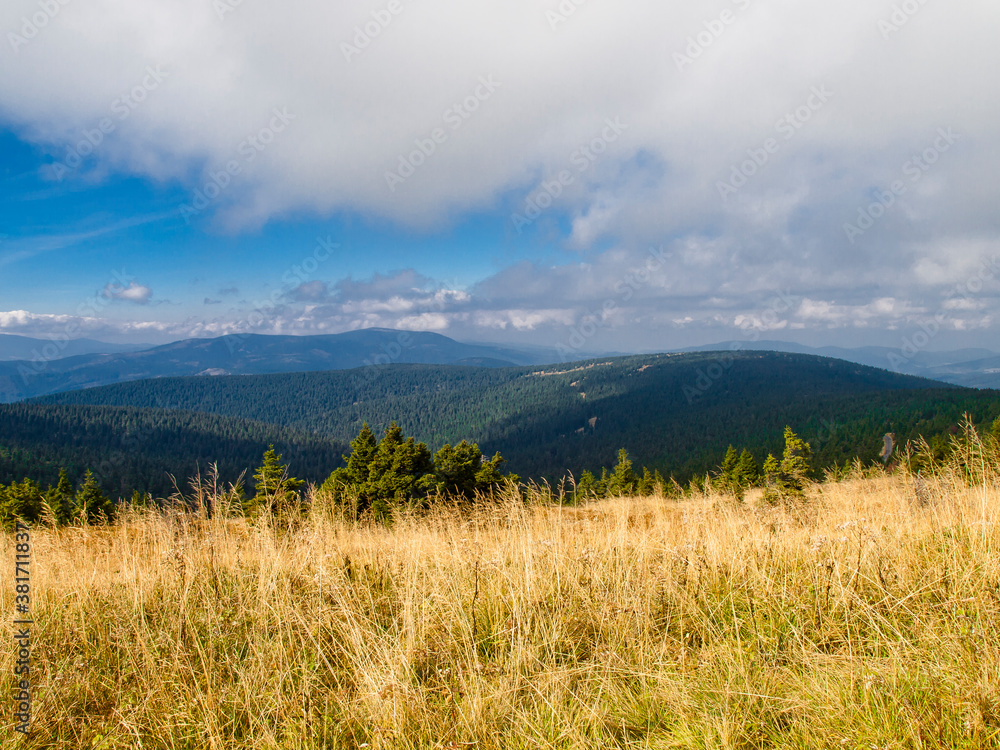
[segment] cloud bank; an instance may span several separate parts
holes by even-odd
[[[85,180],[116,172],[186,187],[190,217],[242,233],[281,217],[350,213],[432,232],[472,212],[487,212],[514,244],[551,236],[581,259],[558,267],[531,262],[505,269],[467,290],[435,290],[433,281],[380,276],[365,284],[333,277],[304,283],[286,295],[288,315],[272,314],[272,327],[302,331],[384,324],[463,333],[548,330],[550,338],[596,314],[611,327],[737,329],[780,292],[800,300],[786,326],[896,329],[948,309],[950,325],[967,330],[992,326],[998,301],[992,277],[969,299],[950,293],[993,264],[1000,247],[997,178],[1000,168],[1000,92],[983,82],[1000,64],[1000,5],[990,0],[962,2],[858,0],[821,4],[776,0],[722,0],[708,4],[650,0],[496,1],[464,6],[432,0],[333,4],[311,0],[290,4],[139,0],[11,0],[1,10],[0,117],[21,136],[51,152],[50,180]],[[646,261],[650,247],[663,248],[667,256],[628,300],[618,285]],[[119,299],[147,303],[145,288],[119,290]],[[221,319],[200,324],[206,332],[230,325]]]

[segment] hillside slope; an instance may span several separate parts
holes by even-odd
[[[190,339],[136,352],[84,355],[48,361],[30,362],[22,361],[0,362],[0,404],[70,390],[144,379],[176,376],[254,374],[341,370],[390,363],[467,364],[490,367],[520,365],[550,360],[552,356],[543,350],[523,351],[492,346],[465,344],[435,333],[398,331],[383,329],[366,329],[339,334],[307,336],[233,335],[209,339]]]
[[[74,356],[97,354],[109,354],[123,352],[131,352],[151,348],[149,344],[118,344],[83,338],[79,339],[65,339],[57,337],[53,339],[41,339],[11,334],[0,334],[0,361],[21,360],[28,361],[35,357],[56,359]]]
[[[199,471],[205,474],[211,462],[217,462],[222,480],[234,483],[244,470],[248,481],[271,443],[283,457],[293,475],[320,482],[338,465],[346,444],[259,422],[187,411],[90,406],[48,406],[17,404],[0,406],[0,484],[29,477],[46,484],[57,482],[59,468],[65,468],[73,482],[78,482],[88,468],[93,471],[104,490],[118,497],[138,490],[166,498],[173,490],[172,474],[182,489],[187,489],[187,480]]]
[[[980,388],[1000,388],[1000,356],[992,350],[971,348],[946,351],[926,351],[908,352],[900,348],[870,346],[855,348],[847,348],[828,346],[816,348],[788,342],[759,340],[761,341],[731,341],[709,346],[692,347],[682,350],[686,352],[747,350],[764,351],[777,351],[830,357],[910,375],[932,379],[960,386]]]
[[[159,379],[66,393],[37,400],[44,403],[170,408],[218,414],[276,424],[345,442],[354,437],[364,421],[381,431],[392,419],[432,448],[462,439],[476,440],[486,452],[500,451],[509,461],[509,469],[523,475],[555,477],[612,464],[618,447],[627,447],[637,463],[682,477],[714,467],[729,443],[750,447],[762,459],[767,451],[779,451],[783,427],[789,424],[813,442],[820,463],[876,457],[884,432],[895,431],[900,439],[945,430],[968,411],[981,421],[1000,413],[1000,393],[968,390],[841,361],[813,356],[764,352],[633,356],[546,367],[489,369],[419,365],[396,365],[352,371],[258,376]]]

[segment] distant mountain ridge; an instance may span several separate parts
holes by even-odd
[[[427,364],[465,364],[482,367],[501,367],[545,363],[556,356],[543,349],[528,351],[487,345],[465,344],[436,333],[370,328],[345,333],[313,336],[282,336],[242,334],[206,339],[189,339],[134,352],[84,355],[42,362],[0,362],[0,403],[71,390],[151,378],[203,375],[211,376],[341,370],[392,363]]]
[[[0,334],[0,362],[21,360],[28,361],[35,359],[50,360],[90,354],[107,354],[138,351],[151,348],[152,344],[125,344],[105,342],[86,338],[74,339],[56,337],[43,339],[11,334]]]
[[[716,467],[729,443],[749,447],[761,461],[768,451],[780,451],[784,426],[790,425],[814,442],[820,466],[860,458],[876,460],[886,432],[895,432],[900,442],[918,434],[936,435],[954,426],[967,410],[980,422],[1000,414],[1000,392],[970,390],[835,359],[788,353],[742,351],[608,357],[580,362],[542,366],[495,368],[402,364],[352,370],[206,378],[167,378],[137,381],[46,396],[27,404],[89,405],[98,407],[179,409],[272,424],[341,443],[351,441],[365,421],[378,433],[396,420],[407,433],[435,448],[467,438],[478,443],[488,455],[499,450],[521,476],[558,478],[568,471],[595,470],[613,463],[619,448],[626,447],[636,463],[684,477]]]
[[[201,339],[190,339],[141,350],[86,340],[55,342],[15,336],[0,337],[0,355],[5,351],[23,351],[26,346],[36,353],[27,359],[0,362],[0,403],[91,387],[162,377],[248,375],[345,370],[371,365],[402,364],[461,365],[489,368],[550,364],[565,360],[556,349],[532,345],[521,348],[492,344],[462,343],[437,333],[371,328],[342,333],[302,336],[243,334]],[[950,352],[915,352],[910,356],[901,356],[900,350],[883,347],[842,348],[838,347],[811,347],[781,341],[733,342],[683,349],[687,352],[722,351],[777,351],[831,357],[863,365],[969,387],[1000,388],[1000,355],[987,349],[966,349]],[[107,348],[117,346],[127,350],[62,356],[75,348]],[[599,356],[580,352],[579,358]]]
[[[939,352],[922,350],[910,352],[899,348],[871,346],[851,348],[829,346],[813,347],[783,341],[761,340],[756,342],[738,341],[729,341],[677,350],[682,352],[723,351],[777,351],[829,357],[906,374],[973,388],[1000,388],[1000,354],[984,348],[970,348]]]

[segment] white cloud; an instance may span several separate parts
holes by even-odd
[[[925,4],[898,32],[883,33],[896,5],[888,0],[815,4],[781,0],[725,1],[709,6],[677,0],[589,1],[553,29],[546,14],[559,3],[513,0],[463,5],[434,0],[406,1],[385,29],[347,60],[343,51],[386,2],[241,3],[221,18],[206,0],[97,0],[68,3],[30,39],[23,26],[39,9],[36,0],[9,0],[0,7],[0,29],[26,38],[24,44],[5,34],[0,71],[0,120],[65,163],[90,140],[92,153],[64,179],[94,181],[118,173],[183,185],[190,192],[227,181],[203,214],[237,232],[281,216],[354,214],[435,229],[481,209],[505,219],[565,171],[569,177],[533,225],[581,254],[571,265],[520,262],[462,291],[407,270],[359,281],[313,281],[298,288],[269,319],[274,330],[305,331],[407,323],[455,332],[518,331],[554,338],[611,299],[617,308],[597,337],[626,326],[645,326],[661,338],[732,333],[733,320],[760,320],[768,298],[785,289],[803,299],[800,310],[768,325],[775,330],[900,327],[940,307],[942,286],[967,282],[1000,246],[995,175],[1000,174],[1000,91],[983,83],[984,72],[1000,68],[1000,5],[993,0]],[[907,190],[853,243],[842,229],[898,180]],[[681,71],[675,60],[725,8],[734,20]],[[651,246],[667,246],[672,258],[635,287],[629,277]],[[913,163],[935,144],[941,128],[954,130],[957,141],[914,174]],[[756,165],[737,192],[721,198],[718,185],[749,159]],[[37,246],[13,246],[0,264],[65,245],[60,237]],[[106,294],[139,304],[150,302],[150,288],[135,284]],[[385,179],[401,160],[423,162],[393,191]],[[982,292],[980,317],[962,322],[969,330],[996,313],[996,298]],[[190,325],[199,335],[224,331],[235,322],[220,319]],[[832,92],[822,107],[804,111],[816,86]],[[628,126],[612,140],[603,136],[609,118]],[[217,177],[235,159],[239,175]],[[101,136],[102,120],[115,127]]]
[[[122,321],[107,317],[57,314],[34,313],[22,310],[11,311],[0,311],[0,332],[36,337],[57,337],[61,339],[72,339],[84,337],[95,337],[110,340],[128,339],[144,341],[151,336],[155,338],[180,338],[193,329],[191,324],[174,324],[157,321]]]
[[[134,281],[130,281],[127,287],[115,282],[109,282],[100,293],[105,299],[126,301],[134,304],[145,305],[149,303],[153,294],[151,287],[139,284]]]
[[[996,69],[1000,54],[992,42],[1000,8],[989,0],[926,6],[898,33],[884,40],[876,24],[892,13],[892,5],[859,0],[804,7],[786,0],[755,0],[711,7],[677,1],[629,0],[587,4],[553,30],[545,16],[549,6],[520,0],[465,7],[434,0],[406,3],[388,27],[348,62],[341,50],[385,3],[334,4],[313,0],[286,5],[243,3],[222,18],[203,0],[101,0],[68,4],[26,44],[8,41],[0,81],[5,117],[26,137],[47,145],[61,158],[107,117],[115,128],[93,151],[103,168],[201,186],[233,158],[244,167],[217,203],[227,220],[252,224],[283,212],[355,210],[416,224],[437,221],[469,208],[491,206],[503,190],[527,190],[567,168],[575,176],[562,205],[580,216],[581,241],[599,230],[622,233],[638,219],[634,211],[608,212],[607,206],[627,199],[636,209],[652,198],[662,210],[634,228],[660,232],[713,216],[741,223],[738,197],[731,211],[720,204],[715,183],[775,131],[775,123],[806,100],[812,87],[826,85],[836,96],[799,128],[744,189],[749,201],[767,206],[762,215],[780,226],[801,203],[802,186],[810,186],[809,205],[849,211],[869,187],[897,174],[903,161],[941,126],[955,127],[969,143],[994,136],[999,97],[982,87],[980,71]],[[971,198],[1000,164],[996,152],[970,148],[947,156],[924,183],[937,207],[912,194],[924,216],[942,221],[955,189]],[[673,59],[727,5],[736,19],[686,70],[679,71]],[[443,140],[396,192],[388,190],[385,175],[441,128]],[[0,11],[0,27],[16,35],[39,7],[34,0],[11,0]],[[271,126],[274,108],[286,108],[295,118],[259,151],[246,139]],[[606,119],[617,116],[629,129],[591,158],[579,152],[600,137]],[[664,174],[651,181],[649,172],[621,170],[639,153],[663,166]],[[500,84],[488,99],[475,100],[483,76]],[[612,204],[600,189],[607,180],[613,189]],[[957,187],[957,175],[978,176]],[[787,198],[763,199],[773,189]]]

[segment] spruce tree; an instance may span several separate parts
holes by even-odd
[[[74,509],[74,488],[64,468],[60,468],[58,484],[54,487],[50,486],[44,497],[44,504],[56,525],[62,526],[71,523]]]
[[[288,476],[287,467],[281,463],[282,456],[276,453],[272,444],[264,454],[262,463],[253,474],[255,495],[244,506],[245,515],[253,515],[268,507],[272,512],[281,512],[289,505],[294,503],[298,498],[298,491],[306,482]]]
[[[601,477],[595,488],[595,497],[602,498],[608,495],[610,480],[609,473],[607,467],[602,467]]]
[[[476,444],[469,444],[465,440],[454,446],[446,443],[433,457],[434,470],[433,486],[436,492],[441,495],[461,496],[470,500],[478,488],[477,475],[483,463],[483,455]]]
[[[494,488],[501,484],[506,482],[516,484],[520,481],[520,477],[515,474],[502,475],[500,471],[501,465],[507,462],[498,451],[489,461],[481,460],[480,467],[476,474],[476,481],[477,489],[484,491]]]
[[[810,446],[792,431],[791,427],[786,427],[784,435],[785,441],[785,447],[777,478],[779,492],[785,497],[802,497],[811,472],[811,458],[812,454]]]
[[[110,520],[113,516],[114,506],[111,500],[103,493],[92,472],[88,470],[85,475],[83,483],[76,495],[75,500],[76,511],[86,523],[91,523]]]
[[[578,504],[583,501],[588,500],[596,496],[597,482],[595,475],[590,470],[583,470],[576,485],[574,496],[574,501]]]
[[[369,478],[370,468],[378,446],[378,441],[366,421],[356,438],[350,442],[352,452],[348,455],[342,455],[347,466],[334,470],[321,486],[321,490],[330,493],[338,502],[347,498],[355,503],[355,513],[363,513],[368,507],[372,499],[364,494]]]
[[[42,510],[42,494],[40,486],[32,480],[26,478],[19,484],[15,482],[5,488],[0,484],[0,523],[6,529],[11,530],[15,527],[17,518],[25,523],[32,524],[39,520]]]
[[[637,484],[631,461],[628,459],[628,453],[625,448],[621,448],[618,453],[618,462],[607,483],[607,494],[614,496],[624,496],[634,494]]]
[[[757,486],[760,481],[760,473],[755,459],[752,453],[747,449],[743,449],[737,463],[735,473],[740,486],[746,489]]]
[[[655,493],[661,496],[667,496],[668,492],[672,492],[677,483],[672,479],[671,484],[668,489],[668,484],[662,475],[658,470],[654,470],[653,474],[654,488]]]
[[[639,495],[645,497],[652,496],[656,490],[656,480],[654,476],[648,468],[644,467],[642,476],[637,483],[637,491]]]
[[[433,460],[425,443],[417,443],[414,438],[404,439],[402,429],[393,421],[378,446],[369,468],[369,477],[364,486],[363,493],[381,505],[404,502],[425,491],[433,485],[433,469]]]
[[[370,512],[374,517],[384,520],[391,516],[392,509],[400,503],[424,498],[432,494],[473,498],[477,491],[486,491],[505,481],[520,481],[516,475],[503,476],[499,469],[505,461],[498,452],[492,459],[486,460],[477,444],[464,441],[456,445],[446,444],[432,457],[426,445],[405,437],[399,425],[393,421],[381,440],[377,441],[366,423],[352,445],[352,454],[343,457],[348,466],[334,471],[323,484],[321,489],[330,493],[338,500],[349,498],[357,501],[356,513]]]
[[[780,465],[773,453],[769,453],[763,464],[762,471],[762,477],[765,487],[765,491],[764,498],[769,502],[775,502],[780,499],[780,495],[777,489],[777,479],[780,469]]]
[[[742,498],[742,488],[737,476],[737,468],[739,460],[739,455],[735,447],[730,444],[720,467],[720,479],[723,490],[737,497]]]
[[[369,469],[378,447],[378,441],[366,421],[357,437],[350,443],[352,450],[351,454],[343,457],[347,463],[345,479],[350,485],[363,485],[368,479]]]

